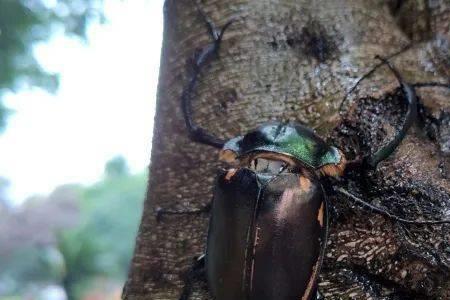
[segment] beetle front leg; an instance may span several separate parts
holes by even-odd
[[[383,58],[378,55],[374,57],[382,62],[378,64],[367,73],[359,79],[357,83],[346,93],[341,103],[339,111],[342,113],[344,104],[349,95],[356,89],[360,82],[375,72],[376,69],[384,65],[387,65],[399,82],[405,98],[407,101],[407,112],[401,129],[397,132],[395,136],[387,145],[380,149],[374,154],[361,160],[355,160],[353,165],[357,167],[360,165],[367,168],[374,168],[382,161],[391,155],[399,145],[404,138],[409,129],[416,120],[418,115],[417,106],[418,100],[415,91],[416,88],[430,87],[445,88],[450,89],[450,83],[440,82],[430,82],[414,83],[410,84],[405,82],[397,69],[390,63],[389,59],[401,53],[410,47],[407,47],[392,55],[387,58]]]
[[[404,138],[407,132],[417,118],[417,99],[414,88],[409,84],[406,83],[396,68],[387,60],[379,56],[375,57],[380,60],[389,67],[389,68],[395,76],[400,84],[408,104],[406,115],[401,129],[397,133],[393,140],[392,140],[385,146],[379,150],[365,161],[368,166],[375,168],[378,164],[380,162],[384,160],[392,154],[399,145]]]
[[[198,5],[197,8],[203,20],[207,25],[209,33],[213,39],[212,43],[202,48],[193,58],[193,71],[190,79],[187,85],[184,89],[181,98],[183,116],[190,136],[193,141],[205,144],[220,149],[224,145],[225,141],[208,132],[203,128],[194,123],[191,102],[193,92],[196,86],[202,70],[204,66],[208,64],[212,59],[218,56],[219,51],[223,36],[227,28],[231,25],[234,20],[233,19],[229,21],[219,30],[205,13],[204,13]]]
[[[386,59],[379,56],[376,56],[382,63],[387,65],[394,74],[400,84],[407,102],[408,107],[404,122],[401,129],[399,130],[394,139],[381,149],[376,152],[373,156],[366,159],[365,163],[374,169],[377,165],[377,164],[385,159],[392,154],[404,138],[409,129],[416,120],[418,115],[417,107],[418,103],[415,88],[430,87],[434,87],[450,89],[450,83],[432,82],[428,82],[408,84],[404,80],[396,68]]]
[[[198,215],[204,213],[209,213],[211,209],[211,203],[209,203],[205,205],[205,206],[198,209],[187,210],[175,211],[177,210],[164,209],[160,207],[156,207],[154,211],[155,211],[155,214],[157,222],[160,222],[163,216],[166,215]]]

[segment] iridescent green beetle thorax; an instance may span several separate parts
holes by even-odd
[[[269,123],[261,126],[243,136],[233,138],[224,145],[223,150],[230,150],[236,153],[237,157],[255,152],[261,151],[270,152],[287,155],[310,167],[317,169],[323,166],[332,164],[335,165],[339,164],[341,160],[341,154],[337,148],[327,145],[315,132],[308,128],[299,124],[291,123]]]

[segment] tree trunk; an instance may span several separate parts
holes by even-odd
[[[339,107],[345,94],[359,78],[376,64],[375,55],[388,56],[408,46],[413,46],[391,59],[408,82],[450,82],[450,2],[446,0],[375,1],[371,0],[245,0],[205,1],[198,3],[219,28],[232,18],[237,18],[224,35],[219,55],[202,73],[193,101],[193,109],[196,122],[222,138],[230,138],[244,133],[269,120],[296,121],[312,127],[323,137],[343,150],[350,160],[360,154],[372,153],[392,137],[404,118],[405,106],[398,83],[386,67],[379,68],[372,76],[364,80],[345,102],[343,113],[339,115]],[[189,62],[195,52],[211,42],[207,29],[191,0],[166,0],[164,36],[148,193],[128,281],[124,289],[124,299],[177,299],[181,291],[183,274],[191,267],[193,257],[204,252],[209,214],[164,216],[160,222],[156,221],[154,210],[159,207],[181,210],[200,208],[211,200],[212,186],[218,164],[216,150],[190,141],[181,112],[180,96],[191,74]],[[450,299],[450,225],[429,226],[404,225],[355,206],[350,200],[329,190],[332,208],[329,241],[319,286],[326,299]],[[448,88],[417,88],[421,107],[419,120],[394,154],[374,171],[353,174],[336,183],[376,205],[408,219],[437,219],[450,218],[450,105]],[[191,299],[208,299],[207,292],[197,286]]]

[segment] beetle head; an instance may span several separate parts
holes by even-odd
[[[232,139],[225,143],[220,153],[220,160],[224,161],[233,165],[245,165],[256,171],[279,172],[283,169],[291,169],[300,167],[319,172],[325,175],[335,176],[340,175],[345,167],[345,158],[341,151],[334,147],[329,145],[311,129],[296,123],[289,123],[274,122],[267,123],[244,135]]]

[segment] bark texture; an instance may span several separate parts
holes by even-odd
[[[242,134],[268,120],[290,120],[307,124],[344,151],[350,159],[361,153],[372,153],[391,138],[400,125],[405,112],[405,105],[396,80],[385,66],[380,68],[349,96],[341,116],[338,111],[344,95],[364,73],[377,63],[375,55],[387,56],[409,45],[413,46],[391,60],[409,82],[441,81],[449,83],[450,76],[450,2],[446,0],[375,1],[371,0],[235,0],[221,1],[205,0],[199,4],[216,25],[221,26],[231,18],[237,18],[226,33],[220,51],[220,58],[212,62],[202,74],[193,103],[196,122],[222,138],[229,138]],[[158,224],[155,218],[154,207],[182,210],[202,207],[210,201],[213,181],[218,165],[216,151],[209,147],[193,143],[189,140],[181,113],[180,96],[190,74],[189,61],[196,50],[211,43],[206,28],[191,0],[166,0],[164,36],[148,193],[128,281],[124,289],[123,299],[177,299],[181,291],[183,274],[190,268],[193,257],[203,252],[207,233],[208,215],[165,216]],[[333,209],[328,249],[319,286],[326,299],[450,299],[450,225],[428,226],[403,225],[354,206],[351,201],[329,189]],[[450,218],[450,92],[442,88],[422,88],[418,90],[422,117],[395,153],[373,172],[355,173],[333,184],[341,185],[375,204],[404,217],[413,219]],[[191,299],[210,299],[204,286],[198,286]]]

